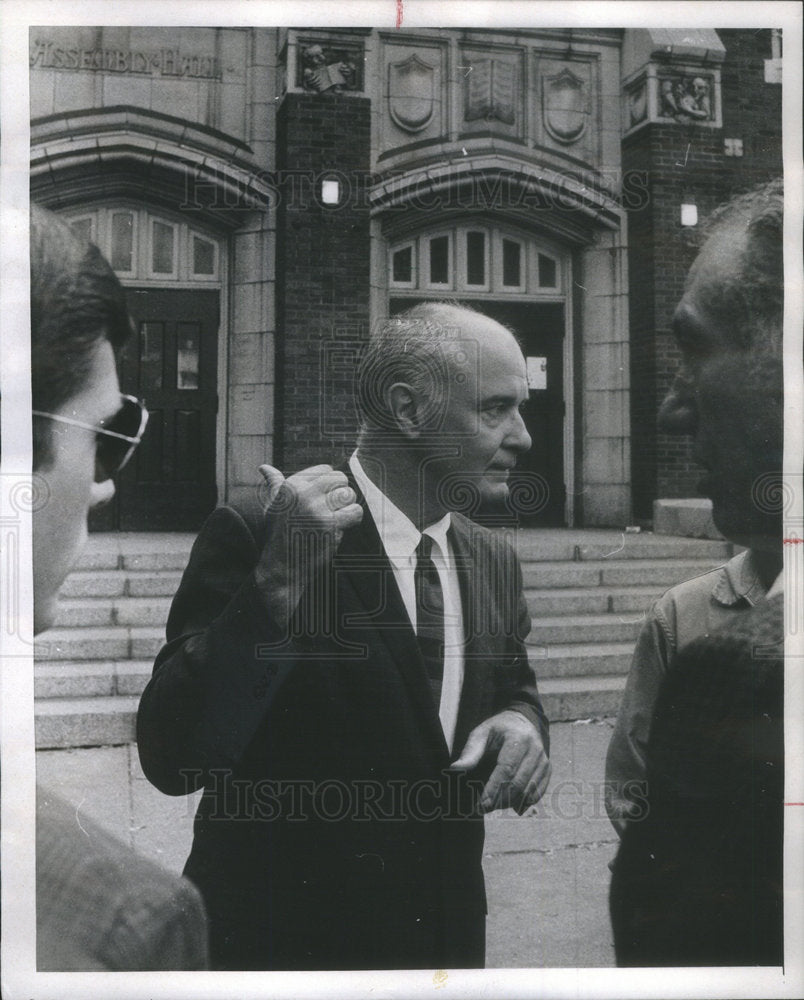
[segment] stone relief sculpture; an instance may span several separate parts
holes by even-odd
[[[669,117],[681,122],[693,120],[711,120],[711,82],[700,75],[692,78],[675,77],[660,79],[660,116]]]
[[[435,67],[416,54],[412,54],[406,60],[389,64],[388,100],[390,117],[397,126],[409,132],[418,132],[427,127],[433,118],[435,102]]]
[[[356,89],[356,66],[349,53],[340,50],[326,49],[321,44],[312,44],[302,48],[302,82],[305,89],[320,93],[329,91],[336,92]]]
[[[571,144],[580,139],[586,129],[591,111],[589,85],[566,66],[557,74],[543,77],[542,90],[542,108],[544,125],[548,133],[556,140],[564,144]]]
[[[482,120],[498,120],[505,124],[515,124],[515,99],[517,70],[513,64],[497,59],[480,59],[472,62],[470,69],[466,77],[465,121]]]
[[[639,86],[631,90],[627,95],[628,103],[629,120],[628,127],[638,124],[646,119],[648,112],[647,85],[644,80]]]

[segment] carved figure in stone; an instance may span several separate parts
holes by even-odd
[[[711,119],[710,82],[702,77],[691,78],[663,79],[660,84],[660,114],[664,117],[671,117],[681,122],[692,119],[705,120]]]
[[[319,92],[331,91],[338,92],[353,87],[355,68],[353,64],[346,60],[336,60],[329,62],[322,46],[315,43],[303,49],[302,56],[304,66],[303,77],[304,84],[307,89]]]
[[[674,91],[674,84],[672,80],[666,79],[661,82],[660,96],[661,98],[661,114],[664,116],[675,117],[679,110]]]
[[[710,96],[710,86],[709,81],[701,77],[697,77],[692,80],[691,88],[695,103],[697,109],[705,114],[707,118],[711,116]]]

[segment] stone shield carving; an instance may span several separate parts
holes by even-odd
[[[392,120],[401,128],[409,132],[417,132],[427,127],[433,117],[435,101],[435,68],[414,54],[404,61],[390,64],[389,69],[389,110]]]
[[[544,125],[549,134],[557,141],[566,144],[574,143],[582,136],[586,128],[590,112],[589,88],[586,82],[567,68],[563,68],[557,75],[543,77],[542,100],[542,108]]]

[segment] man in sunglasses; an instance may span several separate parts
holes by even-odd
[[[89,510],[114,496],[113,477],[131,456],[145,427],[148,413],[136,399],[121,395],[114,356],[132,330],[124,292],[114,272],[95,246],[79,241],[64,223],[35,206],[31,218],[31,359],[33,415],[33,469],[47,500],[33,514],[34,632],[39,633],[53,623],[60,588],[85,540]],[[47,789],[39,789],[37,807],[37,966],[40,971],[194,969],[206,966],[206,928],[202,904],[194,887],[130,851]]]

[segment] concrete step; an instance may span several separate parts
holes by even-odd
[[[621,615],[609,614],[572,615],[550,617],[534,618],[528,642],[534,645],[543,645],[577,643],[616,643],[634,641],[645,618],[639,611]]]
[[[152,674],[153,660],[121,660],[117,661],[39,662],[34,665],[34,694],[36,699],[73,698],[83,698],[120,695],[137,697],[141,694]]]
[[[672,537],[644,532],[635,534],[597,529],[559,530],[520,529],[513,543],[521,561],[584,561],[606,559],[702,559],[725,562],[734,554],[734,546],[730,542]]]
[[[708,560],[640,559],[626,560],[594,560],[586,562],[531,562],[523,565],[523,578],[525,587],[542,589],[611,586],[661,586],[665,588],[708,572],[722,563]]]
[[[612,587],[552,589],[531,589],[524,591],[530,614],[535,618],[580,615],[593,615],[611,613],[644,613],[666,588],[655,587]]]
[[[41,700],[35,704],[35,744],[37,749],[53,749],[71,747],[116,745],[134,742],[138,698],[116,696]]]
[[[568,721],[589,718],[600,718],[617,716],[625,685],[625,678],[621,676],[602,676],[594,677],[546,678],[539,682],[539,692],[548,718],[551,722]]]
[[[528,639],[527,648],[529,661],[538,678],[579,677],[589,678],[599,675],[621,675],[628,672],[633,652],[633,642],[617,643],[537,645]]]
[[[166,596],[141,598],[128,597],[124,595],[110,599],[87,598],[73,599],[63,599],[59,601],[54,627],[60,628],[95,627],[119,625],[164,627],[169,613],[171,598]]]
[[[162,596],[172,598],[178,587],[181,577],[180,572],[138,572],[118,569],[102,571],[76,571],[68,576],[60,592],[62,597],[67,599],[104,598],[125,596],[138,597]]]
[[[106,628],[52,628],[38,636],[35,642],[35,656],[38,661],[62,661],[99,660],[103,661],[132,659],[139,660],[153,659],[164,643],[164,627],[152,627],[110,626]]]
[[[69,574],[61,588],[60,593],[62,599],[75,598],[109,598],[122,596],[126,591],[127,574],[119,570],[108,570],[104,571],[76,571]]]
[[[160,570],[184,570],[195,536],[191,533],[148,533],[120,532],[105,534],[91,534],[77,562],[76,570],[132,569],[145,571]]]

